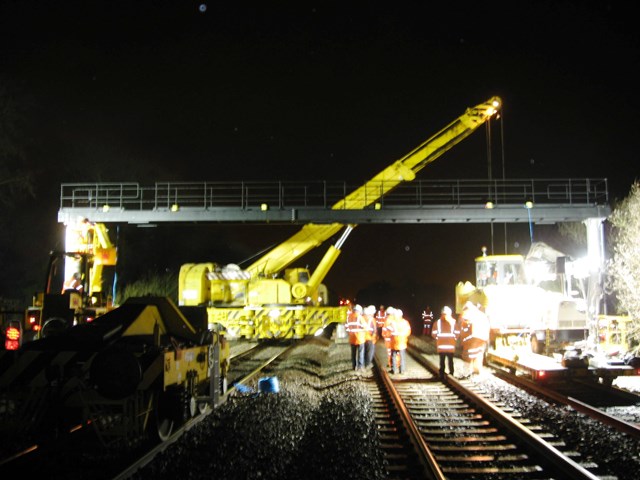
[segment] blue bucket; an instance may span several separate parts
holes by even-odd
[[[259,379],[258,384],[259,391],[262,393],[279,393],[279,383],[277,377],[265,377]]]

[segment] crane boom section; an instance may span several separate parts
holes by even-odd
[[[362,186],[335,204],[331,209],[363,209],[374,203],[401,183],[405,181],[412,181],[420,170],[438,158],[469,135],[493,116],[501,105],[501,100],[498,96],[491,99],[474,107],[468,108],[465,113],[403,157],[383,170]]]
[[[252,276],[257,275],[269,276],[279,272],[298,258],[302,256],[312,249],[319,247],[322,243],[335,234],[344,226],[338,223],[332,224],[310,224],[304,225],[300,231],[295,234],[286,241],[277,246],[248,267],[246,270],[250,272]]]
[[[363,209],[376,202],[402,182],[414,180],[419,171],[468,136],[497,112],[502,100],[496,96],[474,107],[468,108],[465,113],[403,157],[384,169],[363,185],[333,205],[331,209]],[[307,224],[297,233],[267,253],[246,269],[253,274],[268,276],[276,274],[312,249],[316,248],[340,230],[342,224],[335,223],[325,225]]]

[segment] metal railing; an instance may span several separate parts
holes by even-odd
[[[62,183],[60,195],[60,209],[95,209],[114,208],[139,211],[168,210],[175,207],[207,210],[213,208],[254,208],[266,203],[270,209],[307,208],[318,208],[329,209],[360,186],[338,181],[230,181],[226,182],[159,182],[146,186],[136,182]],[[377,203],[376,208],[419,208],[438,205],[462,206],[483,204],[490,201],[496,204],[523,204],[528,201],[540,204],[546,203],[573,206],[605,205],[609,202],[607,180],[600,178],[594,179],[581,178],[577,179],[518,179],[496,180],[463,179],[451,180],[417,180],[401,184],[381,198],[376,192],[379,188],[371,182],[367,191],[371,196],[370,202],[365,198],[366,203]],[[380,182],[380,191],[385,186]]]

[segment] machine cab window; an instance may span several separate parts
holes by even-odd
[[[518,255],[499,256],[501,257],[485,256],[476,259],[476,281],[477,286],[484,287],[490,285],[520,285],[526,283],[524,272],[524,262],[522,257]]]

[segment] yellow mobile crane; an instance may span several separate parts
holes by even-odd
[[[179,276],[179,304],[186,306],[207,306],[209,327],[220,323],[230,337],[244,337],[252,339],[285,338],[301,338],[321,332],[330,324],[343,323],[346,319],[347,307],[328,307],[327,288],[321,283],[339,256],[343,244],[355,225],[329,224],[307,224],[297,233],[267,253],[244,270],[235,265],[222,266],[212,262],[197,264],[191,263],[182,265]],[[500,98],[493,97],[487,101],[469,109],[465,113],[403,157],[380,172],[363,185],[332,206],[333,210],[350,209],[363,209],[373,204],[401,183],[414,180],[418,172],[465,138],[496,114],[501,104]],[[286,267],[340,231],[344,227],[344,231],[336,244],[330,247],[313,274],[307,269]]]

